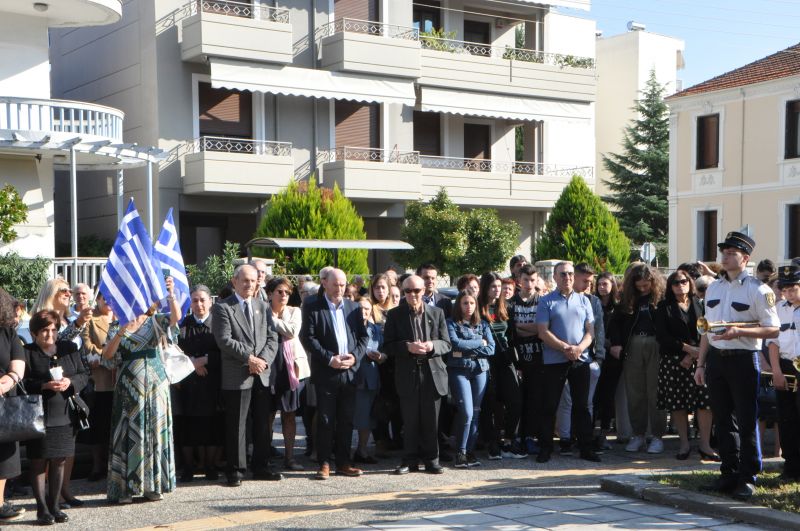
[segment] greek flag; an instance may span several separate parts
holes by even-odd
[[[162,270],[169,270],[169,275],[174,279],[174,295],[183,315],[187,315],[190,305],[190,289],[179,243],[177,231],[173,219],[173,209],[170,208],[163,225],[162,229],[154,247],[154,256],[161,264]],[[163,301],[162,312],[169,313],[169,305]]]
[[[151,305],[165,298],[167,293],[159,262],[153,258],[152,243],[132,199],[131,199],[119,230],[116,240],[101,278],[99,290],[118,317],[121,326],[147,312]]]

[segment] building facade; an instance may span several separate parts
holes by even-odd
[[[680,92],[667,99],[670,109],[670,179],[669,192],[670,214],[670,265],[674,267],[684,261],[717,259],[717,243],[723,240],[726,233],[748,224],[757,245],[752,259],[757,262],[768,257],[781,265],[800,255],[800,45],[796,45]]]
[[[594,22],[562,14],[557,7],[588,9],[589,0],[534,2],[527,0],[290,0],[267,2],[212,0],[138,0],[125,3],[122,20],[110,28],[53,33],[51,49],[56,93],[109,103],[127,112],[125,140],[158,146],[171,154],[154,173],[156,218],[174,206],[183,250],[189,264],[220,250],[224,240],[244,242],[254,234],[266,200],[293,180],[317,179],[322,186],[338,185],[364,218],[368,238],[398,238],[407,201],[430,198],[442,187],[462,207],[496,207],[503,218],[517,220],[524,230],[519,248],[525,255],[561,190],[576,172],[594,186],[594,105],[596,90],[594,59]],[[109,197],[102,193],[105,176],[95,171],[93,191],[81,197],[80,215],[105,236],[110,236]],[[145,188],[143,172],[125,172],[126,192],[140,197]],[[523,155],[516,155],[516,134],[521,135]],[[81,69],[74,66],[89,57],[99,58]],[[372,264],[385,267],[388,256]]]
[[[65,0],[53,3],[0,0],[0,48],[4,54],[0,66],[0,181],[16,188],[28,208],[28,221],[16,227],[18,240],[0,245],[0,253],[14,251],[25,257],[42,256],[52,258],[55,254],[55,171],[74,168],[73,176],[77,178],[77,170],[100,170],[111,176],[105,184],[111,198],[117,191],[116,177],[120,169],[136,167],[155,159],[152,151],[123,143],[124,113],[117,108],[83,101],[51,99],[48,31],[59,27],[66,35],[81,27],[103,27],[121,20],[122,2],[118,0]],[[61,199],[65,208],[64,226],[66,242],[70,244],[70,180],[67,176]],[[72,183],[85,194],[84,183]],[[113,203],[110,212],[116,216]]]

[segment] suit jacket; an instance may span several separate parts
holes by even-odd
[[[269,386],[270,370],[278,350],[278,338],[269,307],[262,301],[254,297],[251,301],[255,332],[255,337],[248,325],[246,317],[235,294],[212,306],[212,331],[221,353],[221,390],[244,390],[252,387],[255,376],[249,373],[248,362],[250,355],[254,355],[266,361],[267,369],[258,375],[264,386]]]
[[[433,295],[433,301],[435,306],[443,310],[446,319],[452,317],[452,299],[436,291]],[[400,301],[399,306],[407,305],[407,300],[403,297]]]
[[[361,361],[366,353],[369,339],[363,320],[360,305],[352,301],[343,300],[343,312],[345,316],[348,350],[356,359],[356,363],[349,369],[334,369],[329,365],[332,357],[338,355],[339,349],[332,316],[326,298],[322,296],[317,298],[307,298],[302,309],[302,324],[300,332],[300,340],[310,361],[312,383],[323,385],[336,385],[342,382],[354,383]]]
[[[409,354],[407,343],[415,341],[411,325],[411,317],[408,305],[400,305],[388,311],[384,332],[384,347],[386,354],[394,359],[395,369],[395,382],[397,390],[399,396],[409,396],[415,388],[415,373],[420,356]],[[436,390],[440,396],[446,396],[448,392],[448,377],[443,356],[451,351],[451,345],[444,312],[441,308],[423,304],[423,320],[426,339],[432,342],[434,349],[427,356],[427,362],[430,368]]]
[[[694,346],[699,344],[700,337],[696,329],[696,319],[704,315],[702,306],[696,297],[692,297],[690,301],[688,322],[683,320],[682,312],[676,301],[669,303],[665,300],[660,301],[656,309],[654,322],[661,355],[677,356],[680,360],[686,355],[682,350],[684,342]]]

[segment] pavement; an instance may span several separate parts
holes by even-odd
[[[533,459],[487,461],[481,453],[482,466],[465,470],[448,467],[443,475],[416,473],[398,477],[391,473],[399,461],[399,456],[365,467],[365,475],[359,478],[332,477],[326,481],[312,480],[316,465],[302,458],[306,472],[284,472],[285,480],[278,482],[245,480],[241,488],[228,488],[221,482],[208,482],[197,477],[193,483],[179,483],[178,489],[157,503],[140,501],[124,506],[106,504],[104,482],[73,481],[73,492],[87,504],[83,507],[66,511],[71,521],[56,526],[58,530],[156,529],[187,530],[236,528],[243,529],[524,529],[712,529],[719,530],[756,529],[735,523],[734,519],[714,517],[601,491],[600,484],[604,478],[623,474],[642,474],[703,468],[716,469],[715,463],[701,464],[694,454],[690,461],[678,462],[674,457],[678,441],[668,440],[666,453],[657,456],[625,453],[620,444],[604,455],[602,463],[590,463],[574,457],[555,455],[549,463],[539,464]],[[35,522],[35,506],[29,497],[11,501],[28,509],[24,519],[3,525],[2,529],[12,531],[32,529]],[[280,434],[275,443],[280,446]]]

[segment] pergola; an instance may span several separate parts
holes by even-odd
[[[392,250],[412,250],[414,246],[399,240],[382,240],[376,239],[354,240],[314,239],[274,238],[259,237],[250,240],[245,245],[249,262],[252,258],[252,247],[256,246],[277,249],[300,249],[305,248],[328,249],[333,250],[334,266],[338,268],[338,255],[340,249]]]

